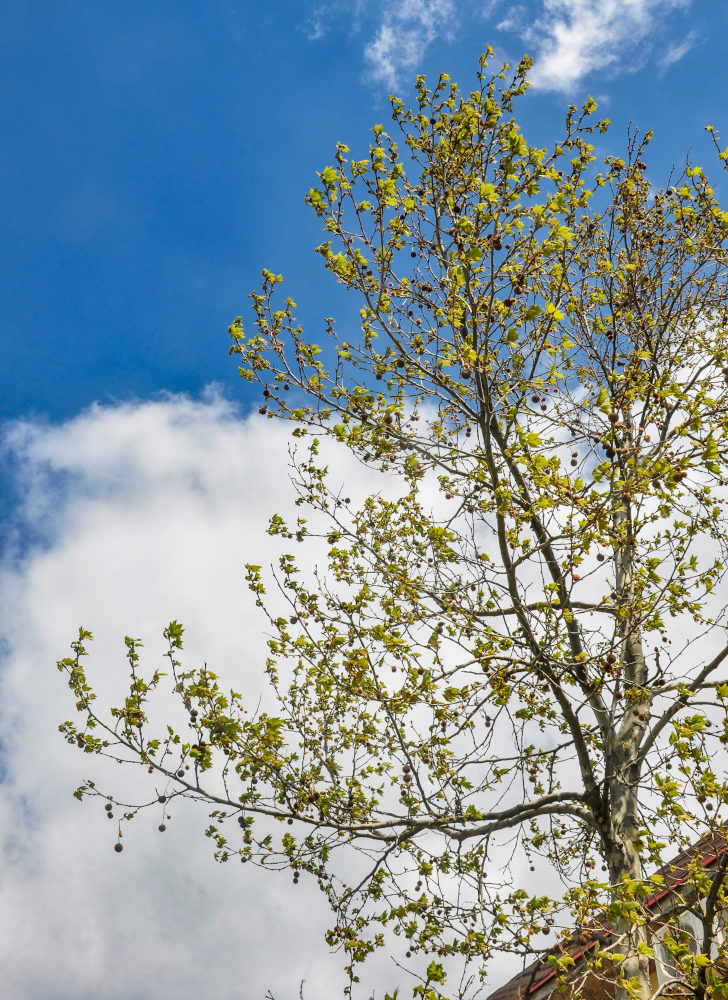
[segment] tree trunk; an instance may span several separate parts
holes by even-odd
[[[606,787],[607,801],[603,819],[609,831],[603,842],[614,903],[624,899],[624,879],[642,879],[643,873],[638,844],[640,824],[639,795],[641,771],[640,748],[649,715],[650,703],[637,698],[648,692],[647,669],[639,624],[633,622],[635,543],[630,500],[620,498],[613,509],[613,525],[615,536],[615,571],[617,618],[617,634],[620,644],[624,712],[620,723],[615,725],[607,748]],[[615,1000],[648,1000],[652,993],[648,957],[640,953],[639,944],[649,944],[647,929],[638,910],[633,918],[627,915],[615,919],[615,951],[626,957],[616,966]],[[628,412],[623,415],[625,426],[623,444],[631,446],[633,442],[632,415]]]
[[[614,902],[627,902],[630,896],[624,892],[624,880],[641,880],[643,874],[638,843],[639,822],[638,795],[640,765],[635,760],[641,729],[635,726],[626,741],[615,735],[617,745],[612,756],[613,773],[608,783],[610,805],[608,819],[609,833],[604,842],[605,852]],[[615,935],[614,951],[625,956],[624,960],[615,965],[615,1000],[648,1000],[652,992],[648,957],[640,952],[640,944],[649,945],[648,932],[638,906],[633,917],[627,913],[614,919]]]

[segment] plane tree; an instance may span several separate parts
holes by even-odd
[[[265,671],[276,708],[254,707],[209,669],[183,665],[181,625],[170,623],[167,671],[142,672],[138,640],[127,639],[130,686],[123,705],[99,709],[84,662],[90,633],[82,629],[65,669],[81,717],[60,727],[82,750],[146,767],[167,801],[190,797],[208,807],[216,857],[290,869],[317,881],[334,910],[328,943],[343,950],[351,990],[365,957],[384,946],[413,973],[415,993],[428,998],[477,994],[496,951],[527,956],[556,941],[553,963],[568,980],[572,936],[607,920],[612,935],[591,957],[591,971],[612,981],[620,998],[650,996],[649,875],[677,849],[725,823],[728,786],[719,760],[727,741],[726,612],[719,593],[726,567],[728,436],[728,220],[703,169],[691,163],[659,188],[646,165],[650,135],[628,134],[624,155],[598,160],[594,147],[607,129],[592,100],[568,110],[563,129],[549,149],[529,144],[513,114],[526,90],[530,60],[492,73],[484,56],[474,91],[465,95],[443,74],[432,88],[418,77],[413,106],[392,98],[393,131],[377,126],[361,160],[342,143],[306,199],[326,230],[317,252],[360,309],[342,333],[330,317],[317,343],[305,334],[276,274],[265,270],[249,327],[239,317],[229,329],[241,376],[260,391],[260,414],[291,422],[295,447],[292,478],[301,512],[294,521],[274,514],[268,531],[282,541],[276,570],[247,565],[247,578],[270,635]],[[671,946],[697,995],[722,995],[709,963],[723,898],[722,869],[713,879],[697,868],[691,878],[713,902],[700,912],[706,934],[697,947]],[[336,475],[336,447],[381,473],[382,490],[353,501]],[[179,699],[183,723],[153,728],[149,705],[165,684]],[[301,563],[307,544],[324,553],[316,574]],[[90,779],[77,795],[109,795]],[[150,803],[122,806],[125,822]],[[554,876],[534,885],[534,866]]]

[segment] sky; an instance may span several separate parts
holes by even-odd
[[[720,0],[419,0],[304,3],[82,2],[67,5],[6,0],[0,12],[0,69],[3,139],[0,155],[0,224],[4,257],[0,275],[0,341],[4,358],[0,413],[0,957],[7,996],[31,999],[179,997],[293,1000],[305,978],[305,997],[340,997],[339,958],[330,956],[322,937],[328,912],[312,887],[213,862],[202,814],[180,809],[161,836],[155,824],[138,822],[120,856],[100,805],[79,805],[71,791],[98,766],[66,747],[56,729],[73,708],[55,664],[82,623],[96,634],[91,664],[101,689],[111,695],[123,680],[123,635],[143,637],[150,662],[160,661],[162,628],[172,617],[185,621],[189,660],[206,660],[252,693],[259,688],[265,637],[243,580],[243,562],[270,562],[276,551],[264,532],[268,514],[289,508],[286,430],[261,419],[228,354],[227,326],[241,314],[264,266],[282,274],[311,335],[347,304],[312,252],[322,233],[303,199],[340,140],[366,151],[371,125],[388,120],[388,93],[408,97],[415,74],[446,71],[468,91],[486,44],[514,65],[526,50],[535,58],[532,90],[521,106],[521,124],[530,141],[546,143],[562,122],[566,106],[592,94],[613,123],[598,152],[620,152],[629,123],[655,130],[648,170],[658,185],[690,155],[715,175],[717,192],[728,198],[703,126],[709,123],[728,137],[727,6]],[[343,456],[336,457],[342,481],[375,487]],[[393,969],[382,965],[369,973],[378,998]]]

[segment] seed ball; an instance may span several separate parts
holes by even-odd
[[[162,795],[159,795],[158,798],[158,802],[161,803],[165,803],[166,801],[166,796]]]
[[[119,853],[124,850],[123,849],[123,845],[119,842],[118,841],[115,845],[114,850],[118,853]]]
[[[576,467],[578,465],[578,461],[576,458],[572,458],[570,463],[572,467]]]
[[[177,775],[179,778],[183,778],[185,773],[183,769],[181,769],[177,771]]]
[[[108,811],[111,811],[113,807],[111,802],[107,802],[105,805],[105,809]]]
[[[113,813],[114,812],[108,811],[106,814],[108,819],[112,819],[114,818]]]
[[[606,660],[607,662],[612,664],[616,662],[616,656],[614,653],[610,652],[606,654]]]
[[[596,557],[597,561],[602,562],[605,558],[604,554],[600,552],[601,553],[597,553]]]
[[[160,823],[162,824],[159,824],[158,829],[160,832],[164,832],[166,830],[166,826],[164,823]]]

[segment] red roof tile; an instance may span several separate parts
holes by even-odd
[[[655,874],[656,881],[662,879],[662,887],[646,903],[647,908],[653,906],[668,893],[684,884],[688,876],[690,863],[697,858],[701,858],[704,868],[713,863],[726,849],[726,835],[722,832],[712,832],[662,866]],[[556,971],[548,960],[548,956],[564,953],[559,949],[551,948],[488,997],[488,1000],[523,1000],[556,975]],[[595,940],[609,937],[609,925],[605,923],[596,934],[592,928],[592,940],[589,944],[580,943],[575,935],[567,947],[571,949],[572,957],[578,958],[593,947]]]

